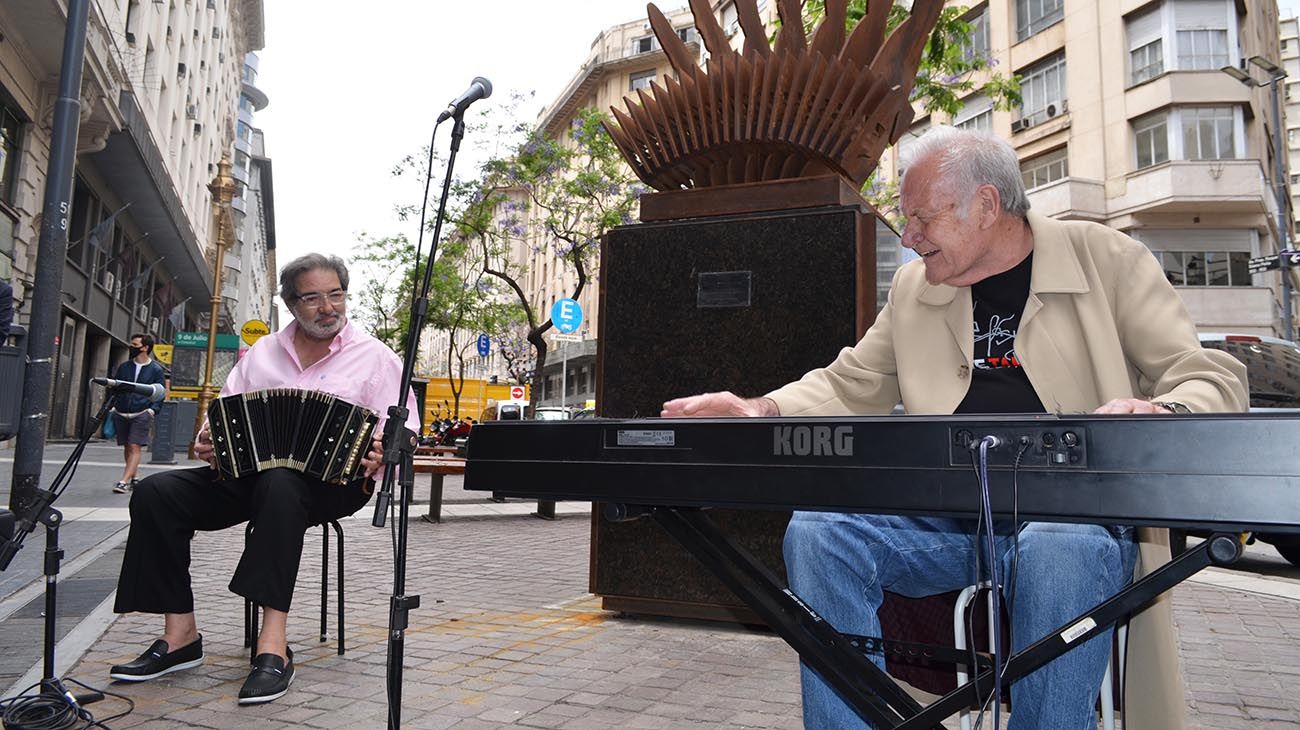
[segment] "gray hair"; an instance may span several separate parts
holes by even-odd
[[[982,184],[992,185],[999,193],[1003,210],[1022,219],[1030,208],[1021,173],[1019,160],[1015,151],[1007,141],[988,132],[958,129],[950,126],[936,126],[927,131],[903,152],[901,164],[905,170],[920,161],[936,155],[942,183],[950,189],[972,192]]]
[[[349,283],[349,275],[345,262],[337,256],[311,253],[299,257],[291,261],[282,268],[280,275],[280,289],[279,293],[281,300],[287,304],[292,304],[298,293],[295,287],[297,278],[307,272],[317,270],[329,270],[335,272],[339,279],[341,288],[347,291]]]

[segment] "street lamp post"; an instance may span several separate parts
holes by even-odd
[[[1292,309],[1292,292],[1289,255],[1291,247],[1290,227],[1288,223],[1283,140],[1278,82],[1287,77],[1286,70],[1259,55],[1249,58],[1250,63],[1268,73],[1274,120],[1272,140],[1274,163],[1274,191],[1277,209],[1278,253],[1281,278],[1282,324],[1284,339],[1294,340]],[[1251,88],[1265,86],[1244,70],[1235,66],[1225,66],[1221,70]]]
[[[230,214],[231,204],[236,188],[235,181],[231,175],[231,163],[224,157],[218,164],[218,174],[208,187],[212,194],[216,228],[213,290],[210,302],[210,316],[204,376],[198,395],[198,403],[195,426],[195,435],[202,428],[208,407],[217,392],[212,383],[212,377],[220,310],[222,302],[222,277],[224,266],[224,254],[233,237],[232,222]],[[193,439],[190,448],[190,458],[195,458]]]

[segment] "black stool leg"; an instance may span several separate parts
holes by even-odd
[[[342,529],[337,520],[332,520],[330,524],[333,528],[337,536],[337,551],[338,555],[337,578],[338,587],[337,608],[338,613],[337,626],[338,641],[337,646],[337,654],[342,657],[345,653],[345,614],[344,607],[345,585],[344,580],[345,576],[344,565],[344,538]]]
[[[320,607],[320,621],[319,642],[324,643],[327,639],[327,597],[329,566],[328,556],[329,550],[329,528],[328,524],[322,524],[322,573],[320,591],[321,598]]]

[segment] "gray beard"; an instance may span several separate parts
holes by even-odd
[[[318,324],[314,321],[310,321],[300,318],[297,319],[300,329],[311,338],[318,339],[331,339],[338,334],[348,321],[345,313],[340,313],[333,325],[322,325]]]

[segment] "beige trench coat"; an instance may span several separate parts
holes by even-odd
[[[1194,326],[1180,298],[1146,247],[1121,233],[1093,223],[1055,221],[1030,212],[1027,218],[1035,240],[1030,289],[1016,340],[1016,353],[1037,395],[1049,413],[1087,413],[1113,398],[1136,398],[1178,401],[1196,412],[1244,412],[1248,402],[1245,367],[1226,353],[1201,348]],[[972,302],[969,289],[926,283],[922,261],[901,266],[894,279],[887,305],[857,346],[844,349],[833,363],[769,394],[786,416],[810,415],[884,414],[901,401],[909,414],[951,415],[968,391],[974,346]],[[1131,621],[1127,667],[1127,726],[1149,730],[1185,726],[1183,688],[1168,594]],[[1137,575],[1145,575],[1169,560],[1167,530],[1141,529]]]

